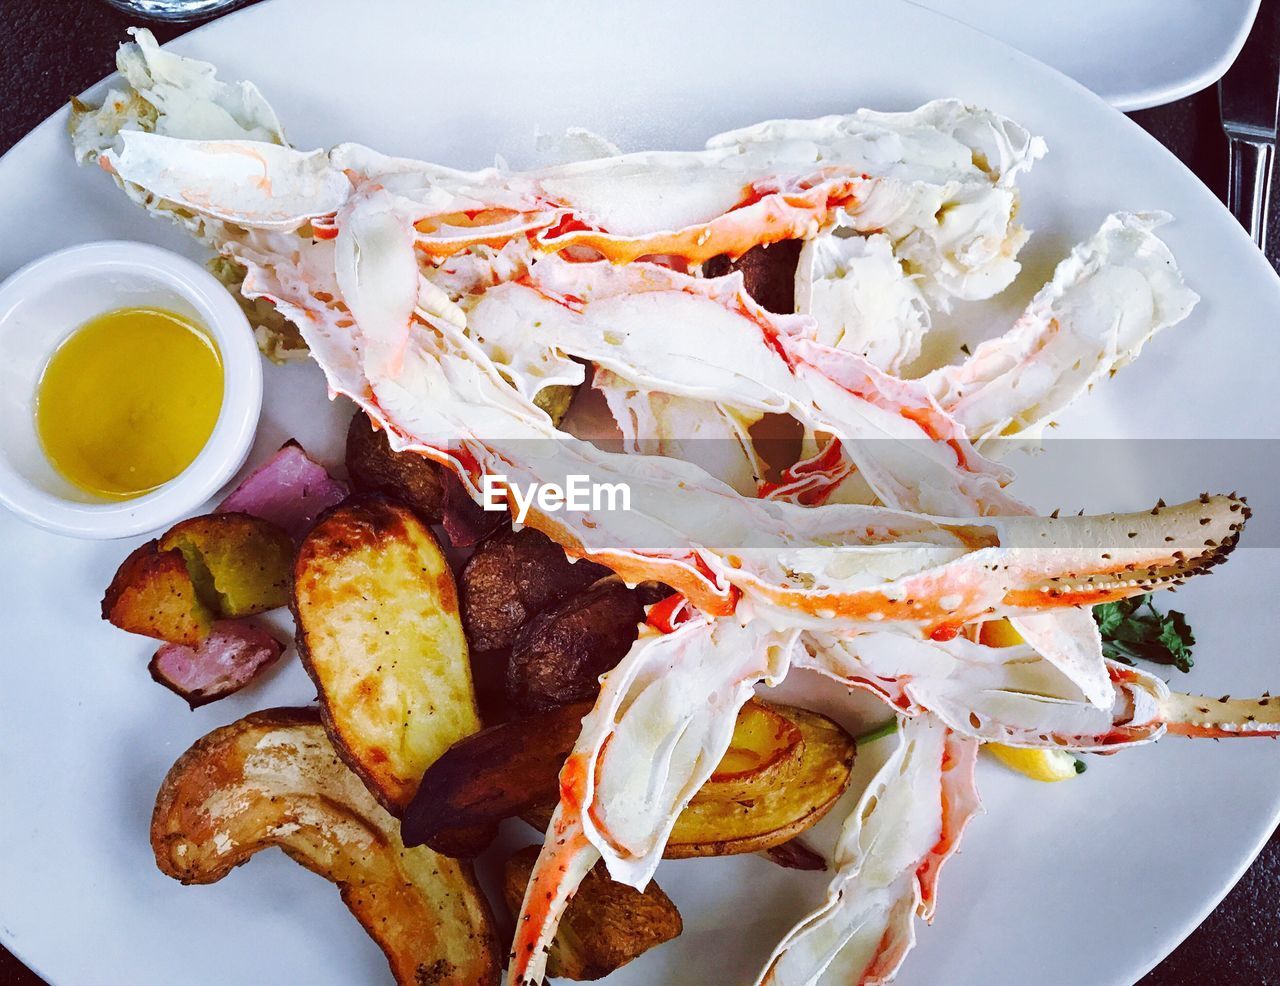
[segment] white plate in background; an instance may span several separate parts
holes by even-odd
[[[1216,82],[1236,58],[1255,18],[1261,0],[988,0],[914,0],[919,3],[975,27],[1066,73],[1121,110],[1130,111],[1165,104],[1196,92]]]
[[[561,0],[494,0],[479,4],[400,0],[358,6],[341,0],[273,0],[220,20],[177,41],[174,49],[215,61],[226,76],[259,82],[300,147],[352,140],[465,168],[486,165],[499,152],[517,167],[533,159],[533,133],[586,125],[629,148],[699,146],[708,134],[773,116],[809,116],[866,106],[904,110],[936,96],[955,95],[1008,114],[1047,137],[1051,154],[1026,178],[1022,218],[1035,231],[1006,309],[1028,296],[1066,250],[1115,209],[1166,208],[1180,217],[1166,237],[1203,302],[1187,322],[1154,341],[1139,360],[1066,416],[1061,435],[1277,438],[1280,422],[1274,367],[1280,366],[1280,282],[1232,217],[1200,182],[1136,125],[1057,73],[990,38],[902,0],[777,4],[775,0],[736,0],[731,14],[677,0],[620,6]],[[130,544],[61,540],[0,516],[0,941],[56,986],[257,986],[271,982],[341,986],[388,982],[385,961],[326,884],[275,852],[264,853],[214,886],[185,888],[157,872],[146,836],[154,793],[169,764],[197,737],[256,708],[310,702],[315,690],[292,656],[245,692],[193,712],[146,675],[153,644],[102,623],[97,600]],[[1091,758],[1088,774],[1064,785],[1036,785],[983,760],[979,780],[989,814],[976,820],[943,877],[937,918],[902,971],[903,986],[1121,986],[1135,981],[1201,921],[1253,858],[1280,809],[1280,744],[1255,741],[1200,743],[1172,739],[1111,758]],[[820,895],[824,879],[748,858],[663,863],[657,878],[682,908],[685,935],[624,968],[610,983],[746,984],[807,899]],[[0,276],[55,247],[105,237],[137,238],[201,256],[186,234],[143,215],[99,170],[74,167],[59,113],[0,159],[0,231]],[[1216,695],[1278,688],[1280,551],[1253,531],[1225,568],[1172,600],[1190,613],[1199,641],[1196,670],[1176,684]],[[313,366],[268,367],[258,459],[292,435],[327,462],[340,461],[345,409],[325,403],[320,375]],[[1190,475],[1166,475],[1161,463],[1134,478],[1082,477],[1060,506],[1134,508],[1208,487],[1250,491],[1258,524],[1280,512],[1280,482],[1248,485],[1238,476],[1179,463]],[[516,822],[511,837],[533,840]]]

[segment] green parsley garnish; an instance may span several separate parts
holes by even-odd
[[[1106,657],[1131,665],[1138,659],[1173,666],[1184,673],[1193,666],[1192,649],[1196,641],[1183,613],[1172,610],[1163,615],[1151,602],[1149,594],[1095,606],[1093,613],[1103,639],[1103,652]]]
[[[894,718],[855,737],[855,745],[860,745],[872,742],[896,732],[898,727],[899,721],[896,715]]]

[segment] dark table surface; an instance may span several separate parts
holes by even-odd
[[[133,21],[97,0],[0,0],[0,154],[67,99],[112,71],[115,46]],[[1278,833],[1218,909],[1170,956],[1142,980],[1142,986],[1199,986],[1238,983],[1280,986],[1280,837]],[[1226,143],[1219,121],[1215,87],[1196,95],[1162,107],[1133,113],[1132,118],[1168,147],[1220,197],[1226,196]],[[0,947],[0,983],[4,986],[38,986],[42,981]],[[1264,0],[1256,31],[1265,31],[1280,44],[1280,0]],[[1280,268],[1280,207],[1272,223],[1273,264]],[[153,28],[162,42],[181,32],[175,28]],[[1090,984],[1058,984],[1047,978],[1043,986],[1086,986]]]

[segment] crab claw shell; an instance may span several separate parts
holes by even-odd
[[[1273,699],[1269,694],[1252,698],[1233,698],[1225,695],[1219,698],[1172,692],[1167,695],[1161,703],[1160,712],[1169,733],[1191,737],[1218,738],[1248,736],[1280,737],[1280,698]]]
[[[103,168],[125,181],[142,187],[152,194],[195,212],[248,228],[283,231],[294,230],[308,220],[336,212],[351,195],[351,184],[343,173],[332,168],[324,150],[305,152],[259,141],[243,140],[194,141],[135,131],[121,132],[122,150],[105,152],[99,160]]]
[[[870,629],[875,625],[907,624],[950,636],[962,624],[1001,615],[1019,616],[1061,607],[1093,605],[1179,584],[1223,561],[1236,543],[1250,510],[1237,496],[1202,496],[1200,500],[1141,513],[1057,518],[997,517],[958,521],[884,512],[885,521],[913,519],[914,528],[885,528],[878,540],[915,543],[869,544],[865,533],[838,529],[840,521],[860,516],[849,508],[828,508],[821,514],[811,509],[796,521],[810,546],[767,552],[741,552],[740,564],[722,573],[749,596],[791,612],[848,628]],[[902,563],[904,574],[867,585],[869,554],[881,559],[875,564]],[[907,550],[926,560],[908,567]]]
[[[808,986],[820,982],[869,984],[890,982],[915,941],[914,918],[932,916],[939,869],[956,848],[968,820],[981,809],[973,779],[977,743],[954,735],[936,720],[924,715],[901,721],[895,750],[873,779],[847,819],[834,853],[835,874],[829,885],[825,902],[807,915],[784,937],[757,982],[757,986]]]
[[[1028,562],[1020,566],[1029,578],[1039,573],[1041,583],[1028,589],[1011,590],[1005,601],[1008,606],[1038,608],[1036,592],[1061,604],[1092,605],[1181,584],[1187,578],[1205,573],[1225,560],[1236,545],[1251,512],[1245,500],[1235,495],[1201,495],[1198,500],[1172,506],[1160,504],[1147,513],[1113,514],[1089,518],[1000,518],[1001,542],[1016,548],[1051,549],[1052,562],[1039,549],[1025,553]]]

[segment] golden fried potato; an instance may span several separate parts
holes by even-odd
[[[375,429],[364,411],[358,411],[351,419],[347,435],[345,459],[352,487],[356,492],[385,494],[401,501],[413,509],[428,523],[439,523],[442,517],[445,488],[445,475],[441,466],[421,455],[410,452],[396,452],[391,449],[385,430]]]
[[[341,504],[319,519],[300,545],[294,571],[293,605],[299,653],[318,690],[324,721],[339,752],[387,808],[397,815],[410,801],[425,770],[455,742],[480,729],[466,642],[461,624],[452,573],[431,532],[411,509],[379,497],[358,497]]]
[[[788,784],[800,770],[805,748],[802,729],[777,708],[753,698],[739,712],[730,746],[713,773],[694,798],[704,800],[749,800],[767,791]]]
[[[174,764],[160,787],[151,823],[151,842],[159,870],[185,884],[213,884],[264,847],[278,846],[295,861],[336,884],[346,905],[384,952],[396,981],[403,986],[474,986],[497,983],[501,964],[490,910],[467,864],[439,856],[426,848],[406,849],[400,841],[398,822],[382,808],[336,755],[314,709],[278,709],[256,713],[204,736]]]
[[[665,859],[727,855],[761,851],[785,842],[817,823],[848,788],[855,751],[854,739],[832,720],[811,711],[785,706],[770,706],[797,726],[803,737],[803,756],[796,773],[784,782],[770,786],[749,800],[723,800],[696,796],[677,819],[664,853]]]
[[[683,930],[682,919],[675,905],[656,883],[651,881],[643,892],[610,879],[603,864],[598,862],[583,880],[564,913],[548,955],[547,972],[550,977],[582,981],[601,979],[652,948],[677,937]],[[538,846],[530,846],[513,854],[504,865],[503,893],[512,914],[518,914],[538,853]]]
[[[741,710],[730,748],[713,775],[717,784],[699,792],[677,820],[665,856],[672,858],[757,852],[784,843],[820,820],[848,786],[855,750],[854,740],[834,722],[815,712],[753,700]],[[515,814],[544,831],[559,793],[558,773],[576,740],[588,705],[583,702],[489,728],[455,745],[428,769],[402,824],[406,844],[427,844],[440,851],[451,851],[454,830],[489,825]]]
[[[200,516],[180,522],[164,534],[158,543],[160,551],[175,550],[181,552],[198,594],[223,618],[239,618],[284,606],[288,601],[293,544],[286,532],[267,521],[244,513],[227,512]]]
[[[181,553],[175,550],[160,550],[158,541],[152,540],[135,549],[120,566],[105,593],[101,605],[102,618],[127,631],[194,647],[199,645],[211,630],[215,615],[201,599]]]

